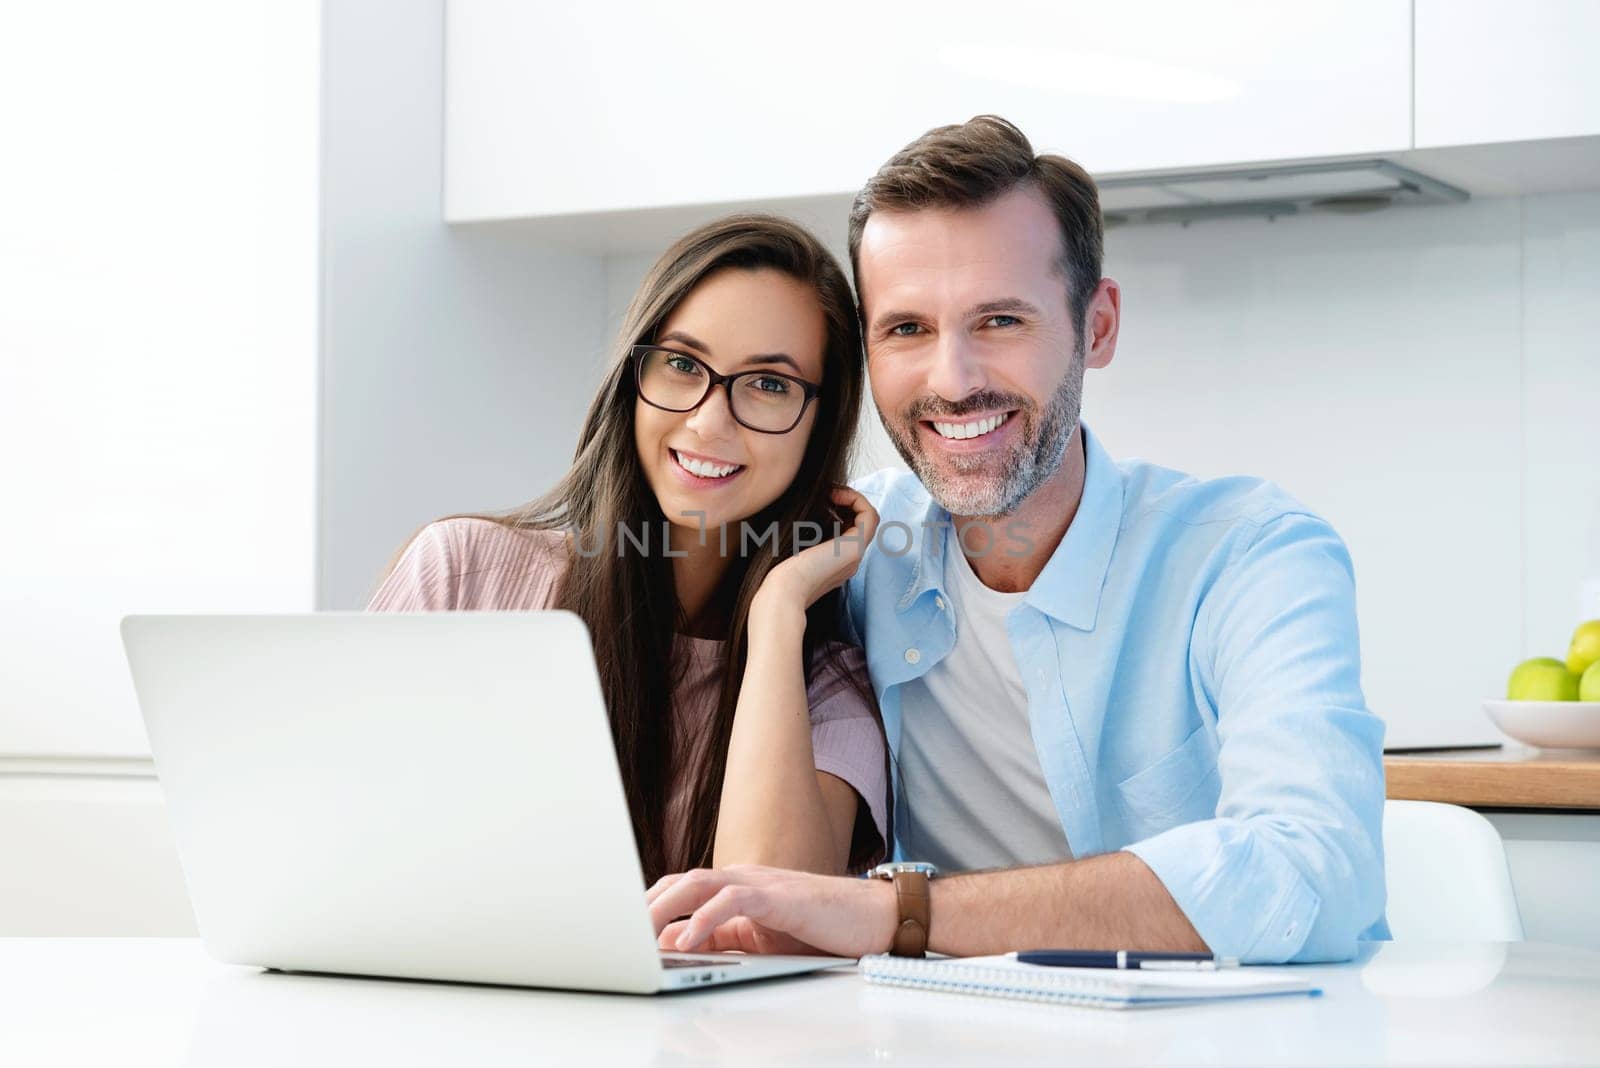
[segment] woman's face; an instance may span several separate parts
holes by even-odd
[[[698,407],[688,412],[667,411],[636,398],[635,436],[642,467],[665,517],[674,525],[697,531],[747,519],[776,500],[791,484],[800,467],[815,419],[818,400],[807,405],[798,424],[786,433],[763,433],[738,423],[730,412],[728,388],[772,394],[794,385],[760,377],[713,388]],[[821,385],[827,326],[814,289],[774,269],[725,268],[708,275],[683,299],[663,324],[653,344],[695,357],[720,375],[757,371],[775,372]],[[669,357],[661,374],[695,374],[693,364]],[[737,546],[740,532],[730,528],[727,545]],[[751,397],[751,410],[768,397]]]

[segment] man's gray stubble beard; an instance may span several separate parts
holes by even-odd
[[[1082,384],[1086,365],[1086,349],[1080,336],[1067,375],[1052,396],[1039,429],[1037,445],[1030,451],[1005,456],[1002,475],[973,489],[960,484],[959,458],[956,462],[957,478],[947,480],[922,449],[916,446],[916,420],[902,421],[890,429],[889,437],[904,460],[939,505],[954,516],[1002,518],[1014,514],[1021,504],[1058,472],[1081,413]],[[892,425],[878,411],[887,429]]]

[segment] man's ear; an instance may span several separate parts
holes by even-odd
[[[1114,356],[1120,323],[1120,287],[1114,279],[1102,278],[1091,296],[1086,312],[1084,327],[1087,339],[1086,368],[1103,368],[1111,362]]]

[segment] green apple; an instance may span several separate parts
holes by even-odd
[[[1591,665],[1600,661],[1600,620],[1591,620],[1579,625],[1574,632],[1567,656],[1566,666],[1569,671],[1577,675],[1582,675]]]
[[[1570,671],[1562,661],[1548,657],[1526,660],[1515,668],[1508,682],[1507,699],[1519,701],[1572,701],[1578,699],[1579,677]]]
[[[1600,661],[1596,661],[1588,667],[1580,678],[1579,685],[1578,700],[1600,702]]]

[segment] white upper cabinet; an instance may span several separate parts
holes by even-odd
[[[1600,4],[1593,0],[1415,0],[1415,139],[1417,148],[1600,135]]]
[[[803,6],[741,2],[532,4],[521,0],[451,0],[448,9],[446,71],[446,218],[465,221],[817,196],[852,192],[896,149],[931,127],[992,111],[1015,121],[1041,150],[1068,154],[1098,175],[1265,160],[1392,152],[1410,147],[1410,0],[1306,0],[1292,4],[1227,0],[1122,0],[1116,4],[1022,0],[929,0],[913,5],[818,0]]]

